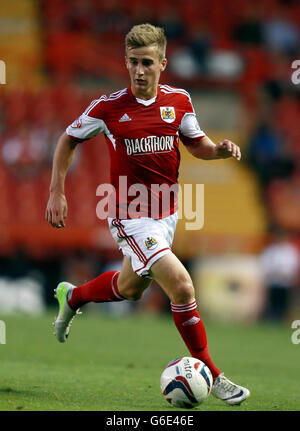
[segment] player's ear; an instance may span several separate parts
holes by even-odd
[[[126,55],[125,57],[125,65],[128,70],[128,59]]]
[[[161,62],[161,72],[164,71],[167,65],[167,60],[165,57]]]

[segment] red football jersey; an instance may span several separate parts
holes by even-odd
[[[83,114],[66,129],[67,135],[83,141],[91,138],[100,133],[104,134],[109,147],[111,162],[110,172],[111,182],[115,189],[114,203],[110,208],[110,216],[122,219],[142,217],[163,218],[175,212],[177,208],[177,182],[180,159],[179,144],[179,137],[185,145],[190,145],[194,139],[205,136],[196,119],[190,96],[187,91],[164,85],[159,85],[157,96],[150,100],[142,100],[135,97],[130,88],[123,89],[108,96],[104,95],[92,102]]]

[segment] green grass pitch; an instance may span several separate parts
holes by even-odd
[[[160,375],[165,365],[171,360],[181,356],[189,355],[173,323],[171,316],[156,318],[138,315],[127,317],[113,317],[83,309],[83,315],[77,316],[73,323],[69,340],[63,344],[58,343],[52,334],[53,330],[51,325],[55,311],[38,317],[20,315],[0,317],[6,323],[6,344],[0,344],[0,411],[32,410],[38,411],[177,411],[164,400],[159,387]],[[291,342],[292,329],[288,326],[257,325],[253,326],[227,325],[206,322],[210,351],[213,359],[231,380],[249,388],[252,396],[240,406],[228,406],[211,396],[195,410],[218,411],[226,410],[235,411],[247,410],[254,411],[266,410],[271,411],[300,410],[300,344],[296,345]]]

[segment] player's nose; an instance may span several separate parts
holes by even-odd
[[[137,70],[136,71],[138,76],[142,76],[144,73],[144,68],[142,64],[140,64],[137,66]]]

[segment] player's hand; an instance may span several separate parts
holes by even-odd
[[[220,158],[228,158],[233,157],[237,159],[237,160],[241,160],[241,152],[239,146],[238,146],[231,141],[227,139],[217,144],[217,157]]]
[[[68,208],[66,198],[64,194],[56,192],[51,192],[48,202],[45,215],[46,219],[52,226],[56,228],[60,228],[65,227],[65,220],[67,216]]]

